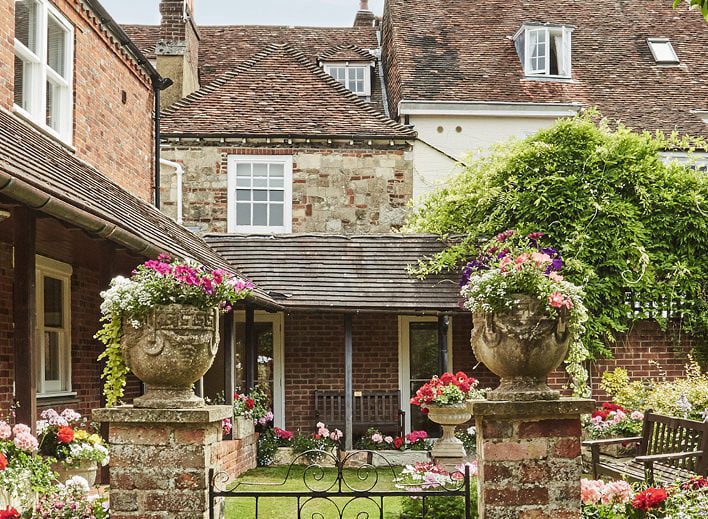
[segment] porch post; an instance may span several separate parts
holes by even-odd
[[[449,317],[444,315],[438,315],[438,351],[439,349],[438,358],[438,372],[441,374],[448,371],[448,360],[449,356],[448,351],[448,339]]]
[[[234,351],[234,341],[233,333],[234,313],[230,312],[224,316],[223,340],[224,348],[224,386],[225,404],[233,408],[233,395],[235,390]],[[228,435],[228,439],[232,439],[233,431]]]
[[[345,398],[345,450],[350,452],[353,448],[353,367],[352,322],[352,314],[345,314],[344,318],[345,338],[345,368],[344,372]]]
[[[13,211],[14,227],[13,245],[14,249],[14,279],[13,302],[14,340],[14,367],[15,397],[20,406],[17,410],[17,422],[30,425],[34,431],[37,414],[37,361],[36,357],[38,336],[36,329],[36,217],[33,211],[25,207],[18,207]]]
[[[245,345],[246,353],[245,357],[246,361],[246,389],[249,390],[255,387],[257,379],[257,348],[256,341],[255,318],[255,311],[253,305],[247,305],[245,313]]]

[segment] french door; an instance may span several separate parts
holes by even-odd
[[[415,430],[426,430],[430,436],[436,437],[440,435],[439,426],[430,421],[417,407],[410,404],[410,398],[415,395],[417,390],[435,375],[439,375],[439,360],[440,350],[438,342],[438,319],[434,316],[399,316],[399,386],[401,393],[402,408],[406,413],[406,433]],[[448,371],[452,371],[452,325],[448,329]]]

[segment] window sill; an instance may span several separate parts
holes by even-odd
[[[13,113],[38,131],[44,136],[50,139],[57,144],[63,147],[72,153],[76,153],[76,148],[68,141],[59,136],[56,132],[50,129],[46,126],[34,120],[27,112],[17,105],[13,105]]]
[[[543,82],[547,82],[570,83],[576,83],[578,82],[570,78],[554,76],[526,76],[520,81]]]
[[[42,401],[58,399],[72,399],[76,400],[77,392],[68,391],[68,392],[44,393],[37,393],[37,400],[42,400]]]

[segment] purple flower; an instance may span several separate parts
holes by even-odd
[[[558,253],[557,249],[550,247],[544,247],[546,248],[542,248],[540,252],[548,255],[552,257],[554,257],[559,254]]]
[[[562,269],[563,265],[563,261],[561,257],[554,258],[550,266],[552,269],[556,271],[560,271]]]

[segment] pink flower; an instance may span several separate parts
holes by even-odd
[[[15,436],[14,443],[15,447],[25,452],[32,453],[38,451],[38,442],[36,438],[29,433],[21,432]]]
[[[644,414],[638,411],[633,411],[630,416],[631,420],[638,421],[642,421],[644,418]]]
[[[233,428],[231,419],[227,418],[226,418],[222,420],[222,425],[223,433],[227,435],[231,433],[232,429]]]
[[[456,467],[456,471],[463,475],[464,475],[465,471],[465,467],[469,467],[469,474],[472,478],[478,476],[478,464],[476,460],[472,461],[464,464],[462,464]]]
[[[564,306],[565,300],[565,296],[557,291],[548,296],[548,301],[550,306],[556,308],[560,308]]]
[[[378,444],[383,442],[384,441],[383,436],[379,433],[374,433],[371,437],[371,439],[373,442]]]
[[[601,480],[593,480],[581,479],[581,499],[583,504],[592,505],[600,503],[604,487],[604,482]]]
[[[505,271],[507,266],[513,262],[513,260],[508,256],[504,256],[500,261],[499,265],[503,273]]]
[[[61,416],[62,417],[70,423],[73,422],[77,422],[81,420],[82,416],[77,412],[71,409],[64,409],[66,410],[62,411]]]
[[[394,443],[393,442],[393,437],[389,436],[385,436],[387,437],[384,437],[384,442],[388,444]]]
[[[322,422],[318,422],[316,425],[317,428],[320,429],[324,428],[325,426],[326,425]]]
[[[325,437],[329,436],[330,432],[328,428],[324,427],[320,428],[319,427],[317,434],[321,437]]]
[[[24,424],[16,424],[13,428],[13,433],[16,437],[17,436],[21,434],[31,434],[31,428]]]
[[[531,258],[531,255],[528,253],[523,253],[517,257],[515,261],[517,265],[523,264]]]
[[[343,437],[343,433],[339,429],[335,429],[330,435],[330,439],[334,441],[338,441]]]
[[[617,503],[622,504],[627,503],[632,500],[634,493],[631,486],[625,481],[613,481],[605,485],[601,499],[603,504],[612,504]]]
[[[4,421],[0,421],[0,440],[8,440],[11,438],[12,434],[12,430],[10,426],[5,422]]]
[[[565,279],[564,278],[563,276],[554,271],[552,271],[548,276],[551,281],[556,282],[561,282]]]
[[[539,252],[534,252],[531,256],[532,259],[536,264],[539,267],[549,263],[551,263],[552,259],[549,255]]]

